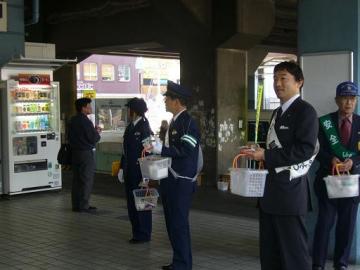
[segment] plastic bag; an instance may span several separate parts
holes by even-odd
[[[119,169],[118,174],[117,176],[120,183],[124,183],[123,173],[123,169]]]

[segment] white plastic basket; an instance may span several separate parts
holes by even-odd
[[[133,190],[133,192],[135,204],[137,211],[146,211],[154,209],[157,205],[157,203],[159,195],[158,191],[154,188],[149,188],[147,189],[137,189]]]
[[[342,198],[355,197],[359,195],[359,175],[357,174],[355,175],[338,175],[336,176],[330,175],[324,178],[329,199],[336,198]]]
[[[245,168],[230,168],[230,178],[231,182],[230,187],[231,193],[242,196],[247,197],[263,197],[266,179],[266,175],[268,174],[268,170],[260,170]]]
[[[217,189],[221,191],[228,191],[229,187],[229,183],[224,181],[218,181],[217,184]]]
[[[236,168],[238,159],[244,155],[240,155],[235,156],[233,163],[233,168],[230,169],[230,189],[231,193],[242,196],[247,197],[263,197],[266,180],[266,175],[267,177],[268,171],[266,170],[246,168]]]
[[[168,169],[171,165],[171,158],[164,157],[152,155],[144,157],[138,159],[140,164],[141,173],[143,178],[147,178],[153,180],[159,180],[168,177]]]

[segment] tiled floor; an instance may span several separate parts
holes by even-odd
[[[64,189],[60,192],[53,192],[37,193],[12,197],[10,200],[3,199],[0,203],[0,269],[125,269],[135,269],[144,270],[159,269],[160,266],[169,262],[171,257],[171,250],[165,230],[163,213],[160,206],[153,214],[153,233],[151,243],[139,245],[130,245],[127,241],[130,237],[130,225],[127,219],[127,214],[121,188],[114,178],[97,175],[92,203],[99,208],[98,214],[75,213],[70,210],[70,203],[69,182],[65,178]],[[256,211],[253,207],[255,201],[242,199],[210,189],[206,191],[200,190],[194,197],[194,208],[191,213],[194,270],[216,269],[225,270],[253,270],[260,269],[258,254],[258,225]],[[207,201],[203,200],[210,195],[212,199]],[[348,269],[360,269],[354,266]]]

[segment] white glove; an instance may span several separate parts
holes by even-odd
[[[118,175],[118,179],[120,183],[124,183],[123,173],[123,169],[119,169]]]
[[[162,150],[162,143],[160,142],[155,142],[154,144],[153,142],[153,147],[151,151],[153,154],[161,154]]]

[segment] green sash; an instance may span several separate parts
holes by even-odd
[[[327,139],[330,144],[331,148],[333,152],[336,156],[344,159],[349,158],[356,155],[356,153],[348,150],[340,143],[340,140],[337,131],[333,122],[331,118],[330,114],[320,117],[320,123],[325,133]]]

